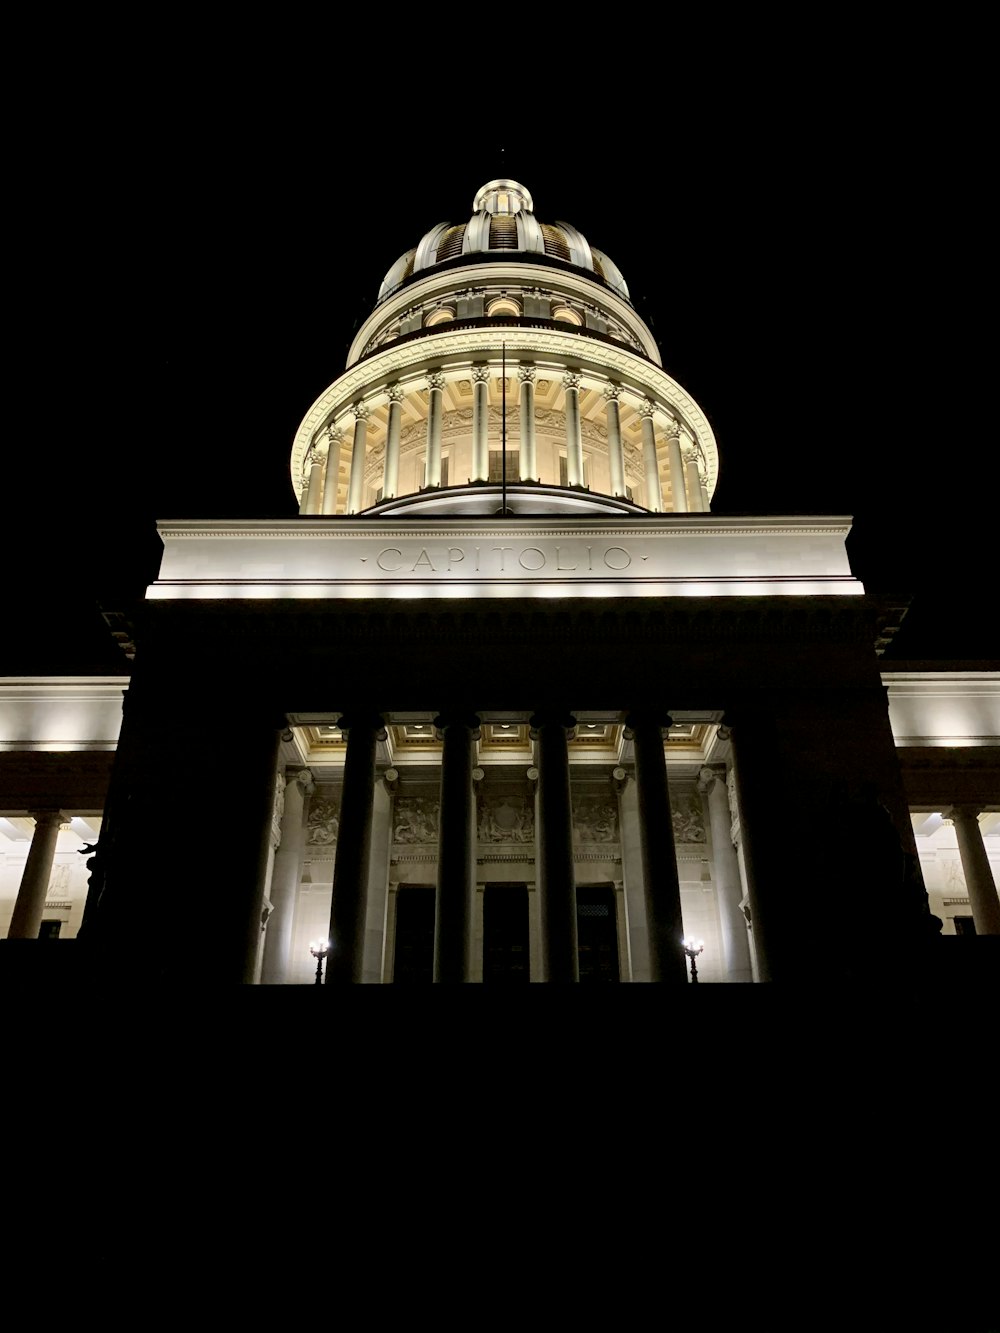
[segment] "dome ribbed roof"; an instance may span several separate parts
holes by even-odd
[[[473,217],[465,224],[439,223],[425,234],[418,245],[401,256],[386,274],[379,292],[379,301],[410,278],[441,263],[468,255],[497,252],[506,258],[516,254],[532,259],[555,259],[589,270],[601,282],[629,300],[628,288],[618,268],[605,254],[593,248],[576,228],[565,222],[539,223],[534,215],[531,195],[524,186],[514,180],[498,179],[489,182],[477,192],[473,205]]]

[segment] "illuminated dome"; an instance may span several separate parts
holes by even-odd
[[[629,299],[628,288],[617,266],[602,252],[591,246],[579,230],[566,222],[542,223],[534,217],[532,196],[524,186],[514,180],[498,179],[489,182],[479,190],[473,202],[473,216],[468,222],[459,224],[439,223],[425,234],[417,246],[403,254],[386,274],[378,295],[380,301],[416,275],[441,264],[477,255],[487,255],[500,252],[507,256],[522,254],[538,262],[556,261],[589,271],[624,298]]]
[[[712,428],[698,404],[665,372],[655,337],[631,304],[620,270],[573,225],[536,221],[531,193],[517,181],[496,178],[478,190],[469,222],[437,224],[387,271],[374,308],[355,334],[344,371],[314,403],[298,429],[291,453],[291,478],[303,515],[450,517],[492,513],[578,515],[707,512],[719,469]]]

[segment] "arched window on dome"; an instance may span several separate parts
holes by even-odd
[[[424,327],[430,327],[449,322],[455,319],[455,309],[451,306],[440,306],[431,312],[424,320]]]
[[[507,316],[520,317],[521,309],[517,301],[510,297],[503,295],[489,301],[486,308],[486,312],[489,317]]]
[[[582,316],[570,306],[563,304],[555,304],[552,309],[552,318],[578,326],[582,326],[584,321]]]

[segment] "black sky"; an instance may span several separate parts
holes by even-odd
[[[494,175],[513,175],[532,191],[540,219],[571,221],[618,263],[661,348],[666,369],[702,404],[718,439],[721,461],[715,513],[852,514],[851,562],[870,590],[913,595],[893,658],[984,658],[998,653],[988,465],[987,360],[979,310],[987,307],[980,183],[956,115],[926,97],[917,73],[884,74],[859,57],[850,65],[805,66],[794,76],[778,60],[717,83],[711,95],[651,86],[646,106],[625,95],[520,98],[501,115],[462,115],[462,98],[419,90],[354,106],[344,90],[329,96],[321,79],[294,93],[187,59],[174,74],[80,87],[57,132],[39,132],[26,154],[25,180],[46,181],[43,203],[24,211],[23,275],[27,292],[13,391],[23,408],[9,451],[6,533],[17,628],[2,671],[59,671],[118,665],[95,608],[127,606],[157,574],[156,518],[293,515],[296,511],[287,475],[291,437],[308,406],[342,370],[348,345],[391,263],[438,220],[465,221],[476,189]]]

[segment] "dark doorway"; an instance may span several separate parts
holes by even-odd
[[[430,885],[405,885],[400,886],[397,892],[393,970],[393,983],[431,983],[433,979],[434,929],[435,921],[435,888]]]
[[[580,982],[620,982],[617,922],[613,888],[609,886],[577,886],[578,949]]]
[[[40,926],[38,938],[43,939],[59,939],[62,922],[60,919],[43,919]]]
[[[529,934],[527,885],[523,884],[489,884],[484,889],[484,920],[483,977],[484,983],[527,983],[529,979]]]

